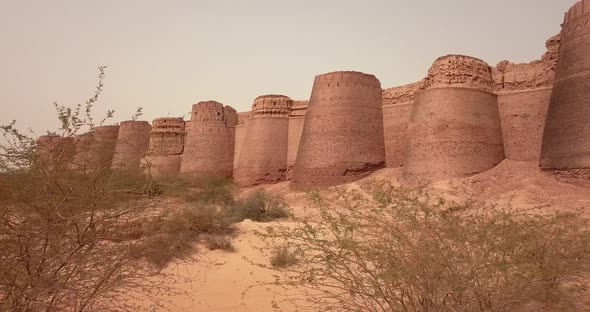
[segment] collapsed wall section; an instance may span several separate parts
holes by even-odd
[[[498,102],[501,119],[506,158],[518,161],[538,161],[540,157],[543,132],[555,74],[555,68],[557,60],[557,52],[559,48],[560,34],[549,39],[546,44],[548,50],[540,60],[524,64],[516,64],[505,61],[499,63],[493,70],[494,90],[498,96]]]
[[[288,150],[289,116],[290,109],[293,103],[289,97],[281,95],[264,95],[256,98],[252,106],[252,110],[246,126],[246,132],[241,148],[238,165],[234,176],[236,183],[246,186],[282,181],[286,178]]]
[[[549,106],[543,139],[541,157],[541,167],[545,169],[581,169],[590,168],[590,128],[589,124],[590,114],[590,0],[584,0],[578,2],[566,12],[562,29],[558,60],[556,68],[555,80]]]
[[[393,168],[402,167],[407,140],[407,130],[410,119],[413,104],[415,96],[424,85],[424,80],[403,86],[386,89],[382,91],[383,105],[383,122],[385,146],[386,163],[387,167]]]
[[[375,170],[384,167],[385,163],[381,86],[379,81],[375,76],[357,72],[346,71],[329,73],[315,77],[314,83],[293,173],[291,184],[294,188],[309,188],[341,184],[354,181],[366,176]]]
[[[147,121],[135,121],[124,121],[120,123],[119,133],[113,158],[112,169],[118,171],[134,171],[139,170],[142,160],[146,154],[149,145],[151,126]]]
[[[150,135],[149,147],[146,158],[147,162],[147,166],[150,174],[154,176],[163,176],[174,175],[180,173],[182,154],[184,149],[185,133],[185,123],[183,118],[169,117],[153,119]]]
[[[215,101],[204,101],[193,105],[192,109],[190,126],[187,130],[183,155],[182,154],[181,173],[196,177],[210,177],[227,178],[232,176],[235,139],[235,127],[238,119],[236,111],[232,108]]]
[[[425,89],[417,95],[412,111],[408,133],[408,143],[404,163],[404,180],[410,183],[429,182],[448,178],[469,176],[492,168],[504,159],[504,153],[501,126],[496,95],[492,93],[492,84],[491,69],[485,62],[472,57],[457,55],[449,55],[437,59],[430,69],[425,82]]]

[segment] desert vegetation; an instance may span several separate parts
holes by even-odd
[[[272,254],[271,265],[281,268],[274,284],[301,290],[301,297],[290,296],[284,303],[321,311],[572,311],[576,296],[588,286],[590,241],[587,219],[578,213],[549,212],[538,209],[501,209],[472,202],[460,203],[447,202],[422,191],[401,191],[390,187],[369,199],[355,191],[344,191],[334,198],[314,193],[312,198],[321,216],[312,222],[300,220],[294,225],[272,225],[260,234],[271,246],[289,246],[279,248]]]
[[[198,246],[202,243],[208,248],[233,251],[231,238],[235,231],[233,224],[247,218],[263,220],[286,216],[285,205],[262,192],[241,199],[236,197],[236,188],[230,181],[221,179],[191,179],[179,177],[155,179],[140,172],[115,172],[110,169],[87,166],[83,169],[71,167],[71,155],[78,150],[71,144],[60,145],[51,151],[51,156],[41,161],[39,157],[40,148],[34,134],[21,131],[14,122],[0,127],[3,140],[0,146],[0,311],[107,311],[138,310],[130,297],[172,291],[163,284],[154,281],[153,277],[166,274],[162,269],[174,260],[196,259]],[[59,138],[72,138],[79,133],[92,133],[95,126],[93,112],[102,91],[105,67],[100,67],[98,84],[95,94],[85,102],[72,108],[55,104],[60,127],[52,135]],[[162,205],[163,199],[172,199],[173,206]],[[108,111],[105,121],[113,116],[114,111]],[[142,112],[139,108],[135,117]]]

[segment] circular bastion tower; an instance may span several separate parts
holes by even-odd
[[[76,135],[74,138],[75,154],[72,164],[70,166],[71,169],[82,173],[87,172],[94,169],[92,150],[92,146],[94,143],[94,133],[83,133],[85,134]]]
[[[192,109],[190,125],[186,134],[184,151],[182,156],[181,173],[193,176],[227,178],[232,176],[233,170],[234,143],[235,137],[235,127],[237,123],[237,113],[233,108],[214,101],[204,101],[193,105]]]
[[[403,173],[405,181],[411,183],[436,181],[448,178],[469,176],[492,168],[501,162],[504,158],[503,140],[497,98],[492,91],[491,67],[483,61],[473,57],[458,55],[449,55],[437,59],[430,69],[425,82],[425,89],[417,93],[410,120]]]
[[[94,141],[91,148],[91,157],[93,160],[93,169],[101,170],[104,169],[110,169],[114,155],[120,126],[116,125],[108,125],[106,126],[99,126],[94,128]]]
[[[345,71],[325,74],[315,77],[313,88],[309,103],[291,183],[292,187],[300,189],[335,185],[355,181],[384,166],[385,160],[382,108],[382,92],[380,82],[375,76],[359,72]]]
[[[38,138],[36,146],[37,165],[41,166],[45,170],[63,170],[69,167],[73,161],[75,152],[74,143],[74,137],[63,137],[55,135],[43,135]]]
[[[146,158],[148,171],[153,176],[161,176],[174,175],[180,173],[182,155],[184,147],[185,131],[185,123],[183,118],[168,117],[158,118],[153,120],[150,136],[149,146]]]
[[[139,170],[142,160],[146,154],[149,144],[151,127],[148,121],[121,121],[112,167],[115,171],[132,171]]]
[[[237,167],[234,178],[237,183],[244,186],[248,186],[266,183],[275,183],[286,179],[288,153],[289,114],[293,101],[289,97],[282,95],[264,95],[256,98],[252,106],[252,110],[246,126],[246,134],[242,143]]]
[[[37,165],[41,166],[42,168],[46,168],[50,166],[52,159],[53,143],[54,139],[59,136],[53,135],[42,135],[37,138],[35,151],[36,153],[36,159]]]
[[[583,169],[590,168],[590,13],[590,0],[584,0],[577,3],[566,12],[561,34],[561,41],[556,69],[554,85],[549,106],[543,138],[541,157],[541,168],[546,169]]]

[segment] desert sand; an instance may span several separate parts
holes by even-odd
[[[282,300],[297,293],[275,286],[263,285],[273,281],[274,270],[262,267],[269,264],[268,250],[259,250],[266,245],[255,232],[278,222],[258,223],[247,220],[238,224],[238,233],[233,242],[236,252],[210,251],[205,248],[199,248],[198,261],[172,264],[167,268],[167,272],[177,276],[176,280],[164,279],[160,283],[166,283],[180,293],[175,295],[165,294],[155,299],[164,306],[152,310],[157,311],[243,311],[274,311],[272,305],[273,300]],[[505,160],[499,166],[472,177],[439,181],[426,186],[432,192],[443,198],[456,201],[474,199],[487,204],[520,209],[539,207],[545,210],[574,211],[590,212],[590,179],[582,173],[565,175],[557,173],[540,171],[536,162],[522,162]],[[290,191],[289,182],[242,189],[242,195],[261,188],[270,193],[282,196],[289,204],[295,217],[313,219],[314,210],[307,193]],[[402,187],[402,169],[381,169],[365,179],[352,183],[326,189],[322,191],[327,197],[335,194],[338,189],[355,190],[364,192],[377,183],[387,182],[396,187]],[[580,301],[580,311],[589,308],[588,299]],[[282,304],[278,311],[289,311],[293,308]],[[279,221],[284,225],[294,222],[291,220]]]

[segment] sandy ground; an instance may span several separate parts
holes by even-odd
[[[165,307],[152,310],[189,311],[254,311],[258,312],[273,311],[272,302],[274,297],[280,298],[288,293],[278,287],[261,285],[248,289],[258,284],[273,281],[274,271],[260,266],[269,264],[268,251],[260,250],[264,245],[256,232],[273,223],[257,223],[247,220],[238,225],[239,233],[233,242],[237,252],[209,251],[201,247],[200,261],[171,265],[166,271],[177,275],[180,279],[160,281],[186,294],[178,295],[162,295],[158,301],[166,302]],[[506,160],[492,170],[468,178],[440,181],[427,186],[430,191],[442,197],[458,201],[469,199],[475,199],[488,204],[517,208],[543,207],[543,209],[566,211],[576,210],[590,213],[590,179],[582,174],[561,174],[541,172],[535,163],[510,161]],[[262,188],[271,193],[283,196],[296,216],[314,219],[314,210],[308,194],[300,192],[292,192],[287,182],[272,185],[242,190],[244,194]],[[401,187],[401,169],[383,169],[360,181],[322,191],[325,195],[330,196],[336,193],[338,189],[364,191],[377,182],[390,184],[396,187]],[[280,311],[290,311],[289,306],[281,306]]]

